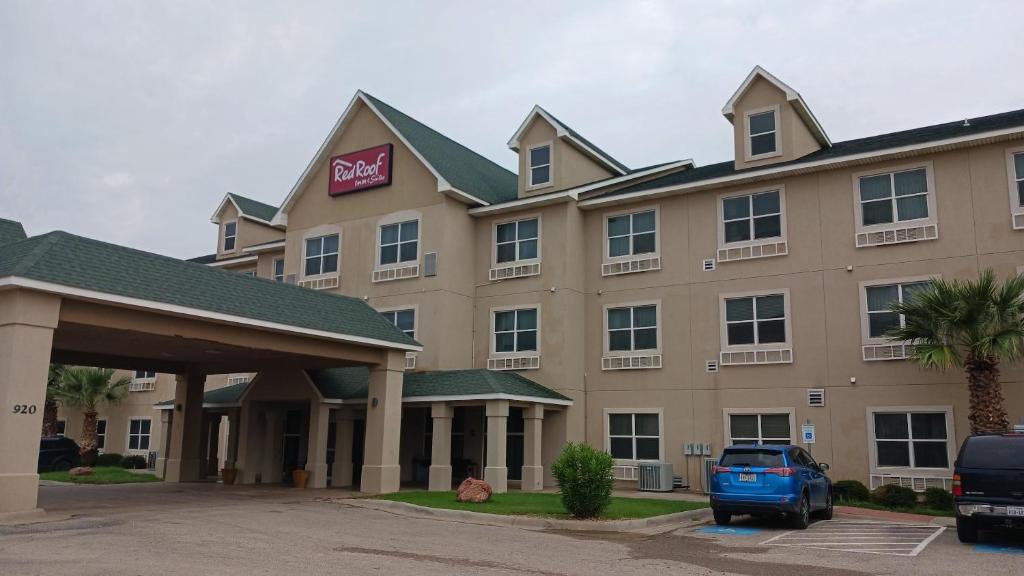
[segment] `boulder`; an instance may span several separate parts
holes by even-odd
[[[489,500],[492,493],[492,489],[489,483],[483,480],[472,478],[470,477],[463,481],[458,488],[457,493],[457,501],[462,502],[482,503]]]
[[[89,467],[76,467],[69,470],[69,476],[86,476],[94,474],[93,468]]]

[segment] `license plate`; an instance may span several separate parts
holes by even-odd
[[[1007,509],[1007,516],[1017,516],[1024,517],[1024,507],[1009,506]]]
[[[750,473],[740,473],[738,476],[738,480],[741,482],[756,482],[756,474]]]

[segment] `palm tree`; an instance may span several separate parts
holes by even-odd
[[[98,452],[96,430],[98,406],[102,403],[113,405],[120,403],[128,393],[129,378],[125,377],[113,380],[114,369],[71,367],[64,370],[61,387],[56,390],[56,397],[68,407],[81,409],[83,414],[82,434],[80,441],[80,450],[83,465],[92,465]]]
[[[58,413],[58,408],[56,394],[56,389],[60,387],[61,381],[65,366],[58,364],[50,364],[47,382],[47,387],[44,408],[42,430],[42,436],[54,436],[57,432],[56,426]]]
[[[1022,357],[1024,337],[1024,276],[1017,276],[1000,283],[991,269],[983,272],[977,280],[932,280],[929,285],[913,292],[903,303],[894,303],[892,310],[904,315],[904,326],[889,331],[888,338],[912,344],[910,358],[925,368],[943,370],[950,368],[963,369],[966,374],[970,399],[969,418],[972,434],[1007,431],[1009,424],[1001,390],[999,364],[1003,361],[1012,361]]]

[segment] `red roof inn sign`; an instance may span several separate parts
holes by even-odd
[[[332,157],[330,161],[329,195],[334,196],[389,185],[392,179],[392,156],[393,148],[392,144],[386,144],[375,147]]]

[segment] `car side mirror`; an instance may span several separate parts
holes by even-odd
[[[818,464],[818,468],[821,472],[825,472],[829,470],[830,470],[830,466],[826,463],[820,463]]]

